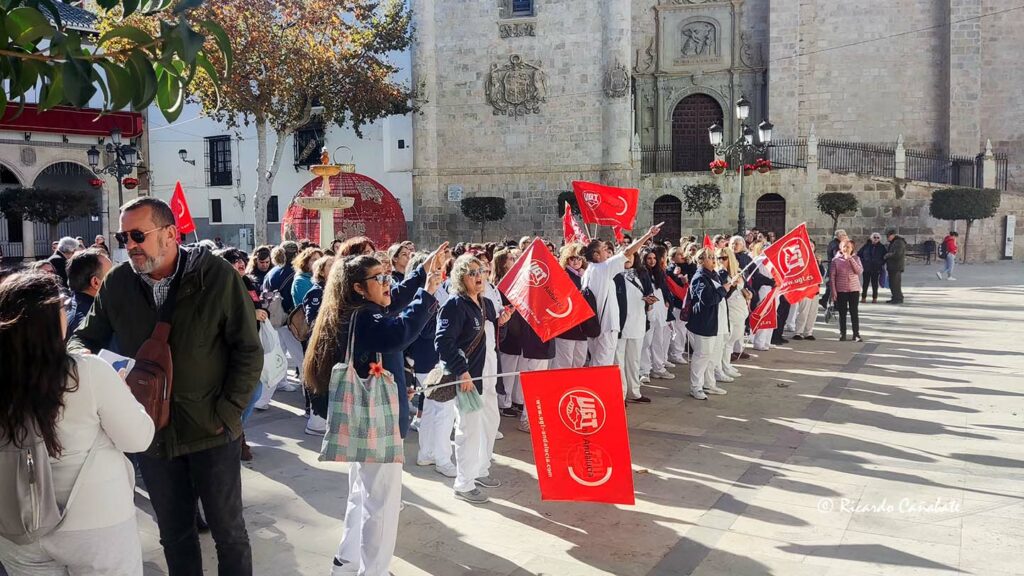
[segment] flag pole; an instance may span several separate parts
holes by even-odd
[[[194,234],[196,242],[197,244],[199,241],[199,239],[197,231],[194,230]]]

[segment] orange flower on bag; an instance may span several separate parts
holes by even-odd
[[[380,377],[384,374],[384,369],[381,363],[371,362],[369,365],[369,375],[372,376]]]

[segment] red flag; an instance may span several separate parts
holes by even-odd
[[[617,239],[621,242],[623,238],[621,230],[632,230],[634,225],[638,206],[639,190],[634,188],[620,188],[582,181],[574,181],[572,184],[584,223],[593,223],[612,227]]]
[[[711,239],[706,233],[703,240],[703,248],[708,249],[714,249],[714,244]]]
[[[806,224],[802,223],[784,236],[763,250],[764,255],[778,273],[782,281],[777,283],[776,289],[793,305],[801,300],[818,294],[822,278],[807,232]]]
[[[521,382],[531,428],[531,434],[542,500],[568,500],[633,505],[635,501],[630,450],[620,372],[616,366],[527,372],[521,373]]]
[[[497,287],[511,302],[544,343],[594,316],[594,312],[566,272],[540,239],[536,238],[504,277]]]
[[[170,206],[174,214],[177,228],[180,234],[186,234],[194,232],[196,228],[189,209],[180,181],[178,181],[171,199]]]
[[[749,319],[751,332],[755,332],[762,329],[773,329],[777,328],[777,300],[778,288],[772,288],[755,309],[751,311]]]
[[[571,205],[567,202],[565,206],[565,212],[563,218],[563,235],[565,244],[576,243],[588,244],[590,241],[588,234],[576,220],[572,213]]]

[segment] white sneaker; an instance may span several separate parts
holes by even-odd
[[[690,395],[698,400],[707,400],[707,396],[703,390],[692,390],[691,388]]]
[[[728,393],[725,389],[721,388],[716,385],[712,387],[705,387],[704,390],[706,393],[716,395],[724,395]]]
[[[286,380],[281,380],[283,381],[277,385],[277,390],[287,392],[293,392],[299,389],[299,386],[291,383]]]
[[[639,381],[642,383],[650,383],[650,376],[648,375],[641,375]]]
[[[435,466],[435,471],[444,476],[450,478],[455,478],[457,475],[457,469],[454,465],[450,465],[447,467],[439,466]]]
[[[668,369],[672,369],[677,367],[676,364],[670,361],[666,361],[663,366]]]
[[[950,276],[945,279],[948,281],[954,281],[958,280],[954,277]]]
[[[314,414],[311,414],[308,419],[305,429],[305,434],[313,436],[323,436],[327,430],[327,420]]]
[[[359,573],[359,562],[346,562],[341,565],[338,565],[338,560],[335,559],[330,575],[331,576],[353,576]]]
[[[941,271],[937,271],[935,274],[936,274],[937,279],[942,280],[943,280],[942,273]]]
[[[410,424],[410,429],[418,432],[421,420],[421,418],[419,417],[414,417]]]
[[[651,372],[650,377],[656,379],[671,380],[675,379],[675,375],[668,372],[663,371],[659,372]]]
[[[723,373],[715,374],[715,378],[717,382],[722,382],[729,383],[734,382],[734,379],[728,376]]]
[[[671,357],[669,360],[674,364],[679,365],[683,365],[687,363],[685,359],[681,357],[677,356],[678,357]]]
[[[528,433],[532,432],[531,431],[530,425],[528,421],[520,421],[517,425],[517,429],[522,432]]]
[[[503,433],[500,431],[496,431],[495,435],[495,439],[498,440],[503,439],[504,437]]]
[[[731,368],[724,371],[729,376],[733,378],[738,378],[742,376],[742,374],[734,368]]]

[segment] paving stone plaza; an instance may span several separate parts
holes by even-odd
[[[966,574],[996,576],[1022,573],[1024,501],[1024,356],[1024,272],[1014,263],[963,266],[955,284],[935,281],[936,266],[912,265],[905,278],[906,306],[866,305],[861,308],[864,344],[836,341],[836,323],[816,325],[817,342],[793,342],[755,357],[740,367],[743,377],[727,387],[730,394],[699,403],[685,394],[686,366],[676,368],[677,379],[644,387],[654,402],[628,409],[637,502],[635,506],[541,502],[529,439],[504,418],[491,474],[504,481],[487,505],[475,506],[453,499],[450,480],[429,469],[406,463],[398,549],[390,570],[398,576],[448,575],[801,575],[826,576]],[[318,439],[304,435],[300,393],[281,393],[267,412],[255,415],[246,430],[256,458],[242,470],[245,515],[258,575],[326,574],[340,536],[347,486],[346,465],[317,463]],[[144,493],[137,493],[147,574],[165,574],[163,558]],[[213,540],[202,536],[206,567],[216,566]],[[407,460],[415,460],[416,435],[406,441]]]

